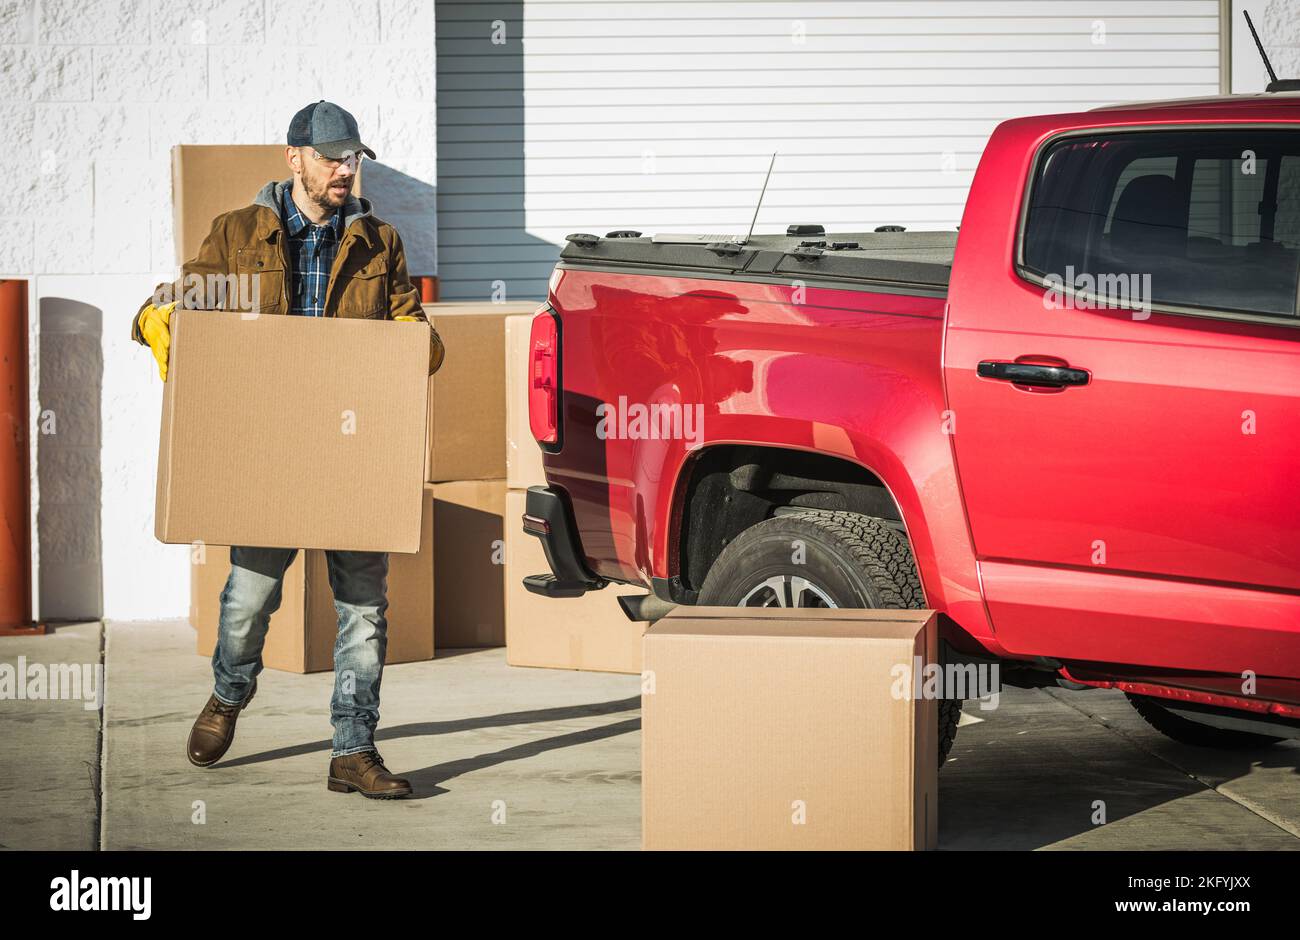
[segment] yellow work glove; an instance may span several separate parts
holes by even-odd
[[[409,321],[413,322],[419,320],[419,318],[412,316],[397,316],[392,318],[395,321]]]
[[[138,319],[139,331],[149,346],[158,364],[160,379],[166,380],[170,342],[170,331],[169,327],[170,317],[176,305],[174,301],[162,306],[147,305],[141,312]]]

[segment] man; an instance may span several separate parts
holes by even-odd
[[[376,157],[361,141],[354,117],[336,104],[321,101],[299,110],[290,123],[285,154],[293,178],[266,184],[250,206],[221,215],[175,285],[161,285],[134,318],[132,337],[151,348],[165,382],[170,341],[169,320],[178,298],[184,306],[247,309],[255,304],[256,313],[425,321],[416,288],[410,283],[402,243],[394,228],[372,215],[369,201],[351,194],[362,155]],[[388,771],[373,744],[386,644],[386,552],[327,551],[328,574],[338,613],[334,691],[331,701],[333,745],[327,781],[329,790],[386,799],[410,795],[410,783]],[[186,754],[195,766],[210,767],[225,754],[233,740],[237,717],[254,696],[269,619],[280,605],[283,577],[297,550],[235,546],[230,549],[231,571],[221,598],[217,645],[213,653],[214,691],[192,727]],[[444,348],[431,329],[430,374],[440,366]],[[208,283],[203,303],[190,303],[196,278]]]

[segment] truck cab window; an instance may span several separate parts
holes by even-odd
[[[1297,314],[1297,285],[1300,268],[1300,131],[1244,129],[1221,131],[1134,132],[1062,139],[1047,145],[1034,180],[1021,248],[1024,269],[1032,275],[1061,278],[1067,285],[1112,283],[1116,277],[1142,278],[1153,306],[1183,307],[1294,318]]]

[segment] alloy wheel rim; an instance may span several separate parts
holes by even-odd
[[[839,607],[824,590],[805,577],[794,575],[774,575],[757,584],[746,593],[737,606],[744,607],[816,608],[834,608]]]

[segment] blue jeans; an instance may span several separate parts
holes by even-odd
[[[339,627],[334,650],[335,683],[331,703],[331,723],[334,729],[332,757],[374,750],[374,732],[379,720],[380,685],[387,644],[386,629],[388,554],[379,552],[326,551],[328,571]],[[271,615],[280,607],[284,574],[298,552],[294,549],[230,548],[231,572],[222,593],[217,643],[212,658],[216,697],[229,705],[243,702],[255,677],[263,670],[261,655]]]

